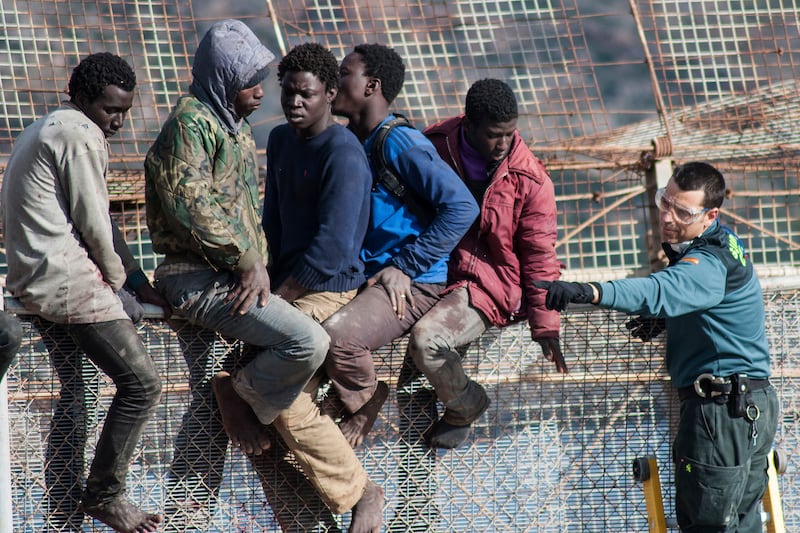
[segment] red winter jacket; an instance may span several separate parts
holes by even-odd
[[[481,311],[496,326],[501,327],[524,318],[528,319],[533,339],[559,337],[560,313],[545,309],[545,291],[532,286],[534,280],[555,280],[559,278],[561,265],[556,256],[557,225],[554,186],[542,162],[531,153],[519,134],[515,132],[509,155],[497,168],[483,198],[479,217],[450,255],[448,291],[466,284],[472,305]],[[459,150],[462,115],[431,125],[424,132],[437,149],[441,157],[464,179],[464,173]]]

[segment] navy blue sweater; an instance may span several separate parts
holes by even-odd
[[[262,223],[270,249],[271,264],[269,269],[272,285],[276,287],[291,275],[306,290],[341,292],[356,288],[365,282],[364,269],[359,253],[367,229],[372,178],[368,162],[362,145],[352,132],[337,123],[311,139],[299,139],[288,123],[273,129],[268,139],[266,189]]]

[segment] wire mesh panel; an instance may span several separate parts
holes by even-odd
[[[495,76],[508,82],[519,100],[521,133],[536,154],[546,162],[555,182],[560,215],[559,256],[570,272],[601,271],[620,278],[649,268],[645,190],[641,170],[642,151],[651,151],[654,139],[666,139],[657,156],[675,160],[706,159],[720,167],[732,186],[724,215],[742,237],[762,275],[796,275],[800,262],[798,198],[800,166],[800,108],[797,87],[800,34],[796,0],[752,2],[716,1],[535,1],[499,0],[344,2],[228,2],[158,0],[71,2],[17,0],[0,4],[3,32],[0,44],[0,174],[18,132],[67,97],[64,91],[72,68],[88,53],[107,49],[132,63],[140,83],[125,127],[112,139],[109,183],[114,213],[143,207],[142,169],[145,154],[178,97],[188,89],[193,53],[207,26],[224,17],[240,17],[279,55],[300,42],[317,41],[327,45],[339,59],[361,42],[380,42],[394,47],[408,67],[404,87],[393,106],[422,127],[463,110],[464,96],[472,81]],[[251,118],[258,146],[264,148],[269,130],[282,122],[275,75],[265,80],[266,102]],[[149,272],[156,262],[142,218],[129,234]]]
[[[72,69],[88,53],[108,50],[130,61],[138,78],[136,98],[123,130],[111,140],[109,187],[112,213],[146,272],[151,273],[159,259],[152,251],[144,214],[142,161],[176,99],[187,90],[195,47],[209,24],[227,17],[242,18],[278,56],[300,42],[319,41],[341,58],[360,42],[380,42],[397,49],[407,65],[406,82],[393,107],[411,117],[419,128],[462,111],[465,92],[473,81],[490,76],[507,81],[520,101],[519,129],[535,154],[546,162],[556,187],[559,230],[557,252],[567,279],[619,278],[650,271],[654,242],[648,173],[654,160],[708,160],[724,172],[729,190],[720,218],[741,236],[764,282],[777,289],[800,269],[800,100],[798,96],[800,25],[796,0],[672,0],[654,1],[436,0],[233,2],[158,0],[5,0],[0,3],[0,176],[19,131],[59,105]],[[389,531],[645,531],[644,501],[628,470],[634,457],[655,455],[661,464],[668,515],[672,513],[668,438],[676,404],[661,366],[662,345],[631,341],[618,313],[578,311],[565,317],[562,340],[572,372],[561,376],[541,357],[525,326],[489,331],[466,352],[467,368],[487,386],[494,402],[465,446],[450,452],[431,452],[419,440],[439,408],[426,382],[405,362],[403,340],[378,353],[381,376],[392,384],[391,396],[360,455],[374,479],[386,490],[385,520]],[[146,432],[130,474],[131,496],[146,507],[167,512],[167,531],[340,531],[350,519],[327,514],[281,447],[255,462],[230,449],[218,425],[209,423],[215,410],[207,382],[211,371],[247,359],[247,350],[216,336],[150,320],[139,327],[165,381],[164,399]],[[15,531],[55,529],[48,512],[54,495],[46,473],[53,465],[51,415],[58,405],[59,387],[36,329],[29,326],[25,347],[10,375]],[[798,447],[798,292],[774,289],[767,293],[768,329],[783,408],[778,444],[791,455]],[[89,458],[114,388],[90,365],[80,363],[85,385],[69,408],[88,422],[76,426]],[[251,118],[262,161],[269,129],[283,122],[274,73],[265,81],[266,103]],[[788,530],[800,528],[795,464],[780,480]]]
[[[441,408],[426,381],[405,360],[404,338],[375,354],[380,376],[393,385],[374,429],[358,452],[371,478],[385,490],[384,518],[387,531],[463,532],[474,531],[559,532],[647,531],[647,514],[642,490],[632,477],[633,459],[653,455],[658,459],[667,516],[674,516],[670,441],[678,403],[663,369],[663,340],[647,343],[628,337],[624,314],[580,308],[564,317],[561,337],[570,374],[557,374],[523,325],[490,330],[465,351],[465,371],[486,386],[492,403],[465,444],[454,451],[429,450],[421,438]],[[343,531],[350,517],[334,516],[321,507],[292,463],[269,469],[229,447],[207,386],[209,374],[247,359],[247,350],[207,332],[184,326],[175,331],[158,320],[145,320],[138,329],[164,380],[163,401],[146,430],[128,476],[130,497],[147,508],[165,512],[166,531]],[[52,461],[53,449],[73,442],[50,423],[60,390],[37,331],[26,321],[26,342],[8,378],[10,401],[14,531],[31,532],[54,526],[53,512],[68,503],[57,473],[72,466],[85,480],[85,465]],[[773,379],[780,395],[782,412],[776,444],[791,458],[800,451],[799,380],[800,295],[795,291],[769,291],[765,296],[769,339],[773,360]],[[74,424],[64,426],[87,437],[86,458],[90,458],[114,387],[91,365],[76,357],[86,381],[82,396],[70,406]],[[800,491],[794,459],[779,480],[788,532],[800,527]],[[103,530],[86,520],[83,531]],[[188,368],[185,358],[194,358],[195,365]]]
[[[474,81],[488,76],[506,80],[514,91],[521,104],[520,130],[525,138],[542,142],[584,136],[609,127],[598,87],[593,75],[577,6],[571,2],[521,2],[517,0],[434,2],[392,0],[381,2],[346,2],[279,3],[275,13],[290,46],[310,39],[325,43],[341,58],[356,45],[367,42],[380,42],[394,48],[404,59],[407,69],[406,83],[396,102],[398,109],[408,110],[412,119],[421,124],[430,124],[439,118],[463,112],[464,95]]]
[[[677,119],[682,108],[706,101],[751,93],[761,87],[794,79],[800,56],[796,44],[798,37],[797,17],[798,3],[794,0],[764,0],[752,2],[728,1],[667,1],[639,2],[648,47],[653,51],[654,66],[663,84],[666,103]],[[714,120],[704,125],[711,129],[726,125]],[[726,122],[733,123],[740,119],[732,114]]]
[[[3,108],[0,131],[0,152],[5,160],[10,152],[12,142],[21,129],[56,107],[60,100],[67,99],[66,90],[71,71],[81,59],[92,53],[106,51],[119,55],[132,64],[137,75],[138,91],[124,127],[112,141],[112,169],[140,169],[144,155],[174,103],[174,95],[181,94],[190,75],[189,65],[198,41],[196,25],[190,3],[149,0],[131,2],[112,0],[74,2],[13,0],[0,3],[0,21],[3,29],[0,59],[0,72],[3,78],[0,104]]]

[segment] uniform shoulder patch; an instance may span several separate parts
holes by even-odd
[[[681,259],[677,262],[684,262],[696,265],[700,262],[699,258],[695,257],[685,257]]]

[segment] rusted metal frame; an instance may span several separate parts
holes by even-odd
[[[563,237],[556,242],[556,248],[564,245],[573,237],[602,217],[606,216],[610,212],[619,206],[637,196],[646,190],[642,185],[620,190],[615,192],[615,195],[623,195],[614,202],[589,218],[574,228]]]

